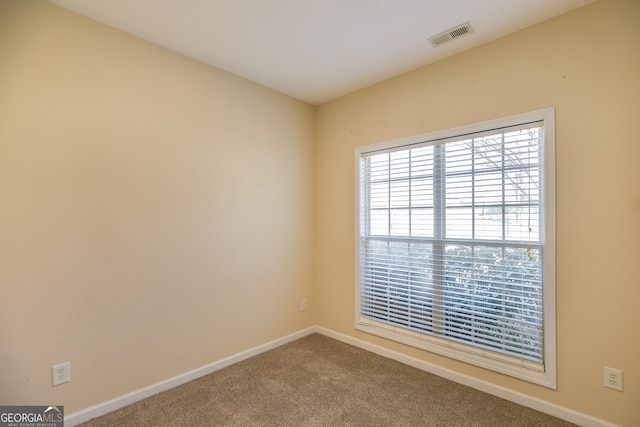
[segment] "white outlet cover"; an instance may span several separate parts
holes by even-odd
[[[64,363],[52,366],[52,385],[55,386],[70,382],[71,378],[70,373],[70,362],[64,362]]]
[[[605,387],[619,391],[623,392],[623,372],[617,369],[604,366],[604,385]]]

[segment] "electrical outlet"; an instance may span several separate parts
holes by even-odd
[[[604,366],[604,386],[618,391],[623,391],[623,372],[620,370]]]
[[[306,299],[302,299],[300,302],[300,311],[306,311],[307,309],[307,301]]]
[[[52,366],[52,385],[57,386],[65,383],[70,382],[71,378],[70,373],[70,362],[66,362],[64,363]]]

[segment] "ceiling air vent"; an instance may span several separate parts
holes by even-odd
[[[456,26],[436,35],[431,37],[428,39],[434,47],[436,47],[453,40],[474,32],[474,31],[469,22],[462,23],[464,24]]]

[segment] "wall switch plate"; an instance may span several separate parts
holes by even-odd
[[[302,299],[300,302],[300,311],[306,311],[307,309],[307,301],[306,299]]]
[[[71,378],[70,373],[70,362],[64,362],[64,363],[52,366],[52,385],[57,386],[65,383],[70,382]]]

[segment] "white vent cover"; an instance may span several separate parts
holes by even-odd
[[[436,47],[453,40],[464,36],[474,32],[474,31],[469,22],[464,23],[459,25],[451,28],[443,32],[433,36],[428,39],[434,47]]]

